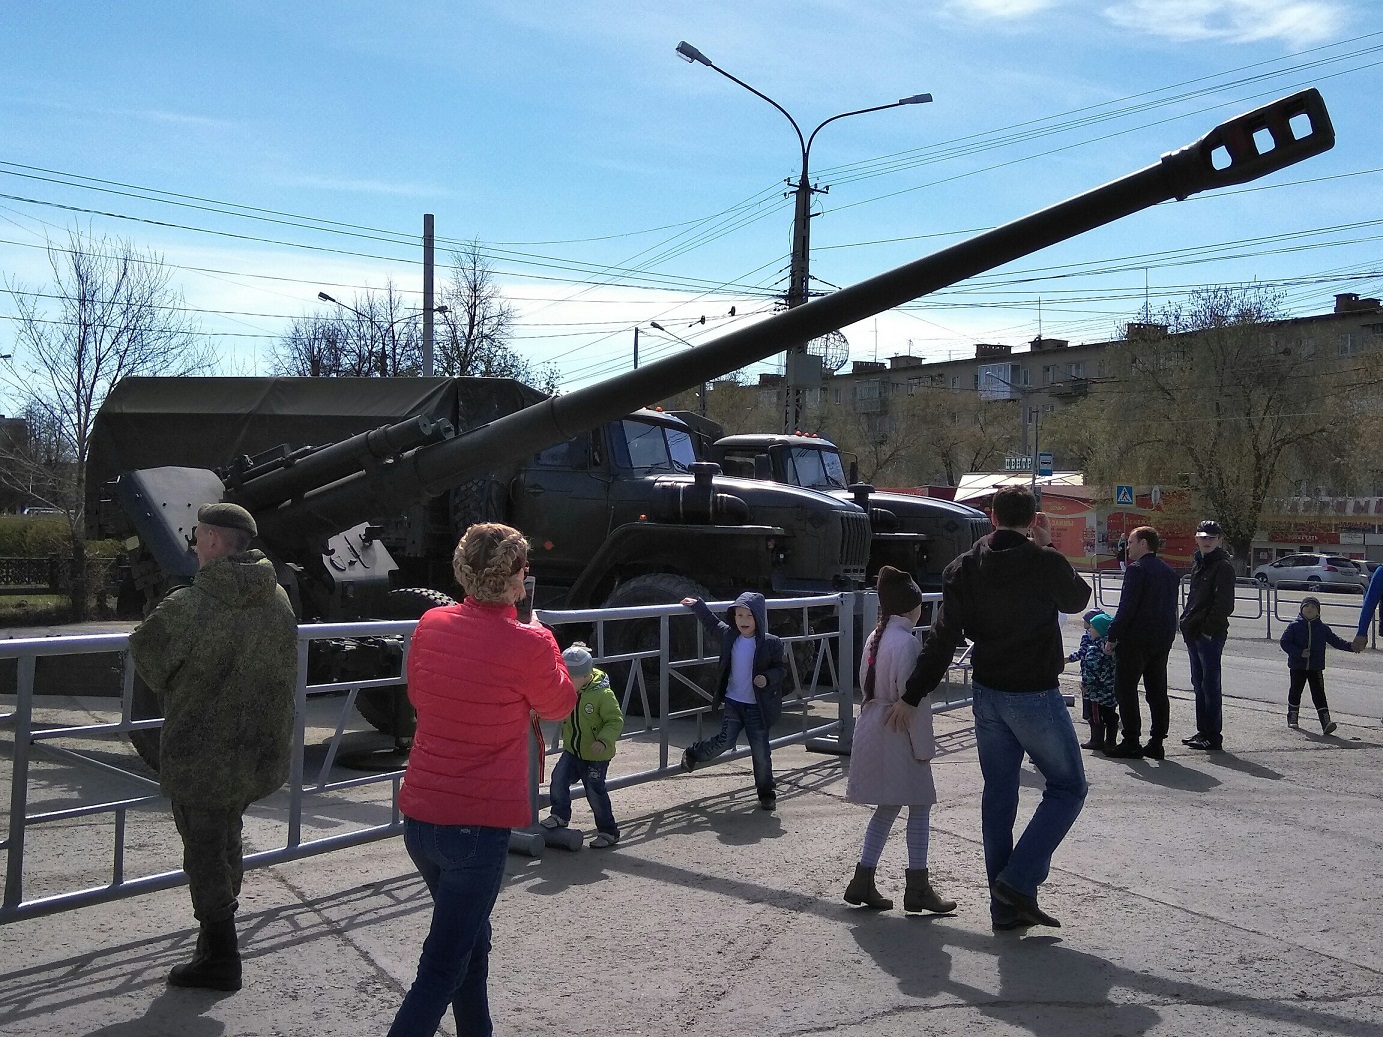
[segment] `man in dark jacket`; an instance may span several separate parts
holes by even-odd
[[[996,930],[1060,923],[1037,906],[1037,888],[1047,877],[1052,856],[1082,809],[1087,789],[1078,739],[1057,682],[1065,660],[1058,613],[1080,613],[1090,599],[1090,588],[1051,543],[1050,525],[1026,487],[1012,486],[997,491],[993,505],[995,531],[945,567],[942,603],[901,701],[890,708],[889,724],[906,729],[913,708],[942,681],[957,649],[967,638],[974,642],[972,701],[979,758],[983,774],[982,835],[991,896],[991,921]],[[1019,801],[1020,769],[1025,753],[1046,780],[1042,799],[1016,846],[1012,835]]]
[[[1123,740],[1105,752],[1110,757],[1164,759],[1163,742],[1169,730],[1169,703],[1167,685],[1167,660],[1176,635],[1178,579],[1173,569],[1156,555],[1161,539],[1154,528],[1142,525],[1131,532],[1128,543],[1129,565],[1125,574],[1118,609],[1109,630],[1106,650],[1116,653],[1115,691],[1123,721]],[[1138,684],[1142,679],[1150,713],[1150,736],[1146,746],[1140,745],[1141,725]]]
[[[1180,630],[1187,644],[1191,677],[1196,703],[1197,733],[1182,742],[1189,747],[1198,750],[1219,750],[1222,746],[1221,658],[1228,632],[1228,622],[1235,606],[1235,571],[1223,543],[1223,530],[1215,520],[1203,520],[1196,529],[1197,551],[1194,556],[1187,599],[1180,620]]]
[[[241,966],[234,920],[243,869],[241,835],[244,809],[281,786],[288,776],[297,671],[297,625],[287,594],[277,583],[273,563],[260,552],[247,549],[257,530],[252,516],[237,504],[215,503],[200,508],[193,542],[200,568],[191,586],[174,589],[130,636],[130,651],[138,673],[157,695],[164,717],[160,740],[160,786],[171,801],[173,817],[184,844],[184,867],[200,932],[192,962],[174,967],[168,979],[171,985],[229,990],[241,988]]]

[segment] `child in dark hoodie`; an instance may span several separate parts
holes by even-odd
[[[741,729],[746,733],[751,752],[756,789],[762,809],[773,810],[776,805],[776,789],[772,771],[769,731],[781,713],[784,660],[782,640],[767,632],[767,610],[764,595],[746,591],[736,599],[729,611],[730,624],[718,619],[700,598],[686,598],[680,603],[693,609],[703,626],[721,638],[720,669],[715,696],[724,703],[724,718],[718,735],[693,744],[684,751],[681,764],[687,772],[735,747]]]
[[[1342,650],[1353,651],[1353,645],[1337,635],[1320,618],[1320,604],[1318,598],[1307,596],[1301,600],[1300,615],[1286,627],[1280,639],[1280,646],[1288,654],[1290,679],[1287,722],[1290,727],[1297,728],[1300,702],[1304,685],[1309,681],[1312,697],[1324,734],[1329,735],[1338,727],[1331,719],[1325,694],[1323,676],[1327,644]]]

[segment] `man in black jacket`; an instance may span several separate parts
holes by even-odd
[[[1123,582],[1118,609],[1109,630],[1105,650],[1115,653],[1115,690],[1123,720],[1123,739],[1118,745],[1106,749],[1106,755],[1121,758],[1164,758],[1163,742],[1169,730],[1169,705],[1167,685],[1167,660],[1176,635],[1178,579],[1174,570],[1156,555],[1161,541],[1156,529],[1142,525],[1131,532],[1128,542],[1129,564]],[[1146,746],[1140,745],[1141,723],[1138,684],[1141,677],[1150,711],[1150,736]]]
[[[1199,523],[1196,533],[1197,551],[1194,557],[1187,600],[1180,619],[1180,628],[1187,645],[1192,683],[1196,701],[1197,734],[1182,740],[1188,747],[1199,750],[1219,750],[1222,746],[1221,658],[1228,632],[1228,621],[1235,604],[1235,575],[1233,565],[1223,545],[1223,530],[1216,520],[1205,520]]]
[[[965,639],[974,641],[972,698],[978,753],[983,775],[982,835],[991,896],[991,917],[995,930],[1061,923],[1038,908],[1037,888],[1047,877],[1052,856],[1082,809],[1087,789],[1078,739],[1057,682],[1065,660],[1058,613],[1080,613],[1090,599],[1090,588],[1051,543],[1051,528],[1026,486],[999,489],[992,504],[996,530],[950,563],[943,572],[943,600],[902,699],[890,709],[889,724],[905,731],[913,710],[940,682]],[[1019,801],[1020,767],[1026,753],[1046,780],[1042,799],[1016,846],[1012,835]]]

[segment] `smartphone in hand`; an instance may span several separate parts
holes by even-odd
[[[532,616],[533,599],[535,587],[535,577],[530,575],[525,578],[524,583],[525,595],[516,602],[517,618],[520,623],[527,624],[531,622]]]

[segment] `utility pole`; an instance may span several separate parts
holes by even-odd
[[[633,354],[633,368],[637,370],[639,363],[639,327],[635,326],[634,331]]]
[[[434,215],[426,212],[423,217],[423,245],[424,257],[423,276],[422,377],[432,377],[434,373],[433,353],[434,337],[433,318],[434,308]]]
[[[813,193],[825,193],[829,188],[813,188],[809,181],[809,159],[811,146],[818,132],[827,125],[840,119],[906,105],[928,103],[933,100],[931,93],[912,95],[891,103],[840,113],[823,121],[806,136],[796,121],[783,106],[752,86],[717,66],[695,47],[684,41],[677,44],[676,53],[690,63],[704,65],[765,101],[788,119],[799,141],[801,164],[800,173],[794,189],[795,203],[787,307],[791,309],[806,303],[809,297],[810,227],[810,200]],[[802,343],[788,349],[785,354],[784,382],[785,396],[783,431],[789,434],[796,430],[800,416],[808,344]]]

